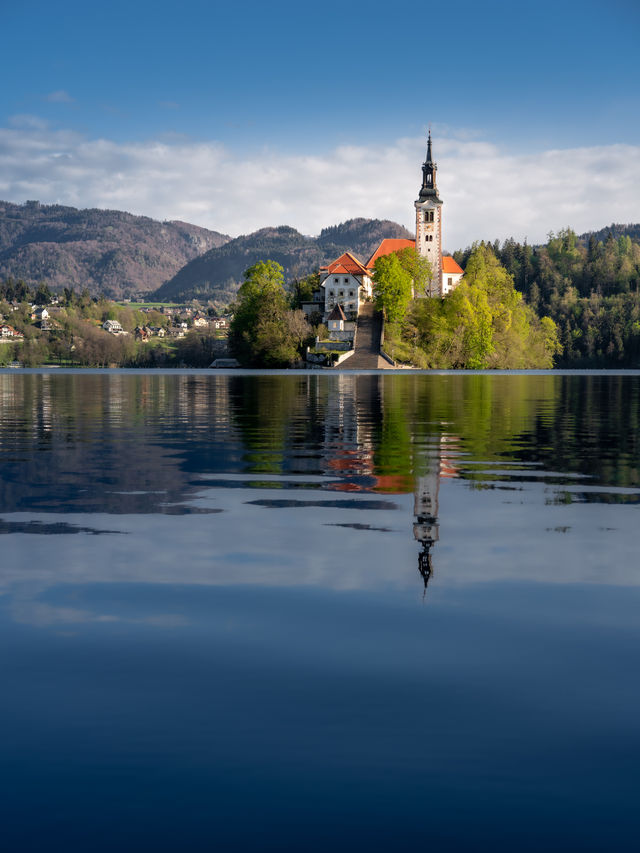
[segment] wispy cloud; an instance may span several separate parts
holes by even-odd
[[[49,93],[46,97],[46,101],[53,103],[71,103],[75,100],[67,91],[63,90],[56,90]]]
[[[50,128],[35,116],[21,116],[0,130],[0,198],[15,201],[38,197],[42,202],[121,209],[162,219],[180,219],[233,234],[246,233],[267,225],[289,224],[308,234],[318,233],[321,228],[357,216],[388,218],[413,227],[413,202],[420,186],[424,139],[399,139],[389,145],[342,146],[320,155],[280,153],[269,148],[240,156],[216,142],[200,143],[177,138],[123,144],[106,139],[89,139],[73,131]],[[640,146],[618,145],[518,154],[450,129],[436,137],[434,147],[439,163],[439,186],[444,203],[445,245],[450,251],[482,238],[528,237],[530,243],[545,240],[547,232],[569,225],[579,231],[640,219],[636,189],[640,182]]]

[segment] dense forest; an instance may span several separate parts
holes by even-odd
[[[608,229],[579,237],[569,228],[551,236],[545,245],[536,247],[510,239],[481,245],[490,250],[513,278],[515,288],[522,293],[527,304],[540,316],[552,319],[556,324],[562,350],[556,357],[554,364],[558,367],[640,367],[640,226],[613,226]],[[454,253],[454,257],[465,269],[477,246]]]
[[[459,285],[443,298],[411,298],[412,291],[424,292],[424,281],[431,276],[430,264],[411,248],[376,260],[374,276],[374,292],[377,304],[384,312],[386,319],[385,351],[396,361],[424,368],[447,369],[516,369],[549,368],[554,367],[554,357],[561,351],[555,323],[548,317],[540,317],[515,288],[513,277],[498,260],[491,246],[481,245],[475,247],[466,261],[465,274]]]

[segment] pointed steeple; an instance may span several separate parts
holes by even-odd
[[[432,142],[430,128],[429,130],[428,139],[426,160],[423,164],[422,168],[423,174],[423,181],[419,196],[419,201],[424,201],[430,198],[438,199],[438,193],[436,183],[436,177],[437,165],[432,158]]]

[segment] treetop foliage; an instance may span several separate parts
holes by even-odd
[[[494,254],[513,277],[516,288],[535,311],[552,319],[557,325],[563,350],[556,362],[558,366],[573,367],[638,366],[640,361],[640,245],[635,235],[640,233],[637,226],[613,226],[605,231],[579,237],[570,227],[549,235],[548,242],[543,246],[535,247],[509,239],[502,243],[478,244],[491,248]],[[477,245],[455,254],[456,259],[465,268]]]
[[[230,326],[229,342],[231,350],[240,363],[246,366],[278,367],[287,366],[299,360],[303,349],[313,338],[313,333],[302,311],[292,308],[290,298],[285,289],[284,270],[280,264],[272,260],[256,262],[246,270],[244,280],[238,293],[238,300],[234,307],[234,317]]]
[[[559,347],[554,323],[549,318],[543,323],[515,289],[512,277],[500,263],[490,247],[482,245],[475,247],[468,259],[464,278],[455,290],[442,299],[417,299],[412,302],[405,317],[390,334],[396,357],[425,367],[438,368],[516,368],[551,367]]]

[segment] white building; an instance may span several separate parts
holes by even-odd
[[[445,296],[453,290],[459,283],[463,276],[463,270],[451,256],[444,255],[441,260],[441,296]]]
[[[102,327],[104,330],[113,334],[123,334],[124,332],[123,328],[119,322],[114,320],[107,320],[103,323]]]
[[[320,268],[321,282],[320,286],[324,293],[324,301],[325,317],[329,314],[336,305],[340,305],[348,320],[355,318],[363,301],[372,296],[372,282],[367,268],[350,252],[346,252],[328,266]]]
[[[345,328],[346,317],[340,304],[336,304],[330,313],[327,319],[327,323],[329,332],[342,332]]]

